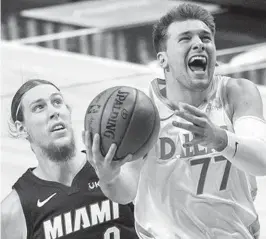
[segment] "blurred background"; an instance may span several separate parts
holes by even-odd
[[[92,0],[85,1],[72,0],[2,0],[1,17],[1,39],[15,43],[37,46],[88,55],[147,65],[158,71],[155,60],[156,56],[152,44],[152,25],[160,16],[172,7],[186,1],[170,0]],[[205,7],[214,15],[217,27],[216,40],[216,46],[218,50],[218,55],[217,59],[220,65],[237,66],[249,65],[245,72],[238,73],[239,69],[226,70],[226,74],[236,76],[240,75],[259,84],[265,84],[266,79],[264,65],[266,52],[266,0],[261,0],[191,0]]]
[[[1,7],[1,157],[1,200],[11,191],[11,186],[28,167],[36,165],[36,162],[27,142],[11,139],[8,133],[7,121],[9,117],[10,102],[14,93],[23,82],[30,78],[44,78],[52,81],[67,92],[73,107],[73,122],[77,128],[79,138],[83,123],[83,115],[89,102],[94,96],[107,87],[120,84],[133,86],[146,91],[150,80],[157,76],[164,77],[156,62],[156,55],[153,50],[151,33],[154,22],[171,8],[185,1],[173,0],[93,0],[89,1],[69,0],[1,0]],[[264,114],[266,117],[266,0],[198,0],[192,1],[211,11],[215,18],[217,31],[216,35],[217,57],[218,66],[215,73],[236,77],[246,78],[257,84],[262,96],[264,105]],[[258,180],[258,195],[255,203],[261,219],[262,239],[266,239],[266,178],[261,176]]]
[[[69,0],[2,0],[1,17],[1,38],[4,40],[16,40],[44,35],[48,35],[79,30],[71,36],[66,34],[56,35],[44,38],[38,38],[21,41],[23,44],[34,45],[93,55],[137,63],[145,64],[149,63],[155,59],[155,54],[153,50],[151,34],[152,30],[152,25],[156,19],[173,6],[183,1],[155,0],[93,0],[89,1]],[[215,17],[217,27],[216,42],[217,49],[219,50],[243,46],[250,46],[266,42],[266,0],[197,0],[196,3],[201,4],[211,11]],[[217,59],[227,63],[230,59]]]

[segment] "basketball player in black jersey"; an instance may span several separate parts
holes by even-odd
[[[38,166],[27,170],[14,185],[12,191],[2,202],[1,209],[2,239],[18,238],[25,239],[53,239],[57,238],[68,239],[72,238],[83,239],[133,239],[137,238],[134,228],[133,212],[129,205],[120,205],[107,199],[100,189],[95,171],[87,161],[85,155],[76,150],[71,121],[71,110],[65,102],[62,94],[58,88],[49,81],[39,80],[29,80],[20,87],[13,98],[11,108],[11,116],[17,136],[26,138],[29,142],[32,150],[35,154],[38,161]]]

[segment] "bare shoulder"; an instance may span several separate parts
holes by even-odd
[[[2,225],[1,236],[3,238],[26,238],[26,231],[27,233],[25,217],[23,211],[19,196],[15,190],[11,190],[13,191],[1,202],[1,227]]]
[[[261,96],[257,87],[253,82],[246,79],[240,78],[239,79],[231,78],[228,82],[226,86],[226,89],[228,101],[232,109],[233,115],[234,120],[242,116],[255,116],[261,118],[263,118],[263,108]]]
[[[228,81],[227,86],[227,91],[229,95],[233,96],[237,94],[242,96],[245,97],[246,95],[242,93],[248,93],[254,95],[254,97],[259,96],[260,96],[257,86],[251,81],[246,79],[240,78],[232,78]]]
[[[20,213],[23,213],[22,208],[19,197],[16,191],[15,190],[11,190],[13,191],[2,201],[1,206],[1,212],[2,220],[3,218],[8,220],[14,218],[12,217],[16,218]]]

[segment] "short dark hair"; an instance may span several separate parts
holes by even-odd
[[[23,115],[23,111],[21,103],[21,100],[24,94],[31,89],[39,85],[46,84],[52,85],[53,86],[58,90],[60,91],[58,87],[56,86],[51,82],[46,80],[37,79],[33,79],[26,81],[17,91],[12,99],[11,108],[11,118],[13,121],[14,122],[18,120],[19,121],[23,122],[24,118]]]
[[[155,50],[157,53],[163,50],[166,50],[166,45],[165,43],[167,39],[167,32],[168,28],[171,24],[172,23],[178,21],[183,21],[191,19],[194,20],[199,20],[203,22],[208,26],[214,36],[215,34],[215,24],[214,19],[210,12],[209,12],[204,8],[198,5],[194,4],[187,3],[183,3],[176,7],[171,10],[163,16],[160,19],[154,26],[153,29],[153,43]]]

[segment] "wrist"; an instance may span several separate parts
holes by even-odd
[[[228,138],[227,131],[223,129],[219,129],[218,131],[216,144],[215,144],[214,148],[217,152],[221,152],[222,151],[227,147],[228,143]]]
[[[113,173],[108,177],[99,177],[99,182],[100,184],[109,185],[113,184],[119,177],[120,173],[120,170],[117,171]]]
[[[221,151],[219,151],[221,154],[228,158],[234,158],[237,152],[238,148],[238,140],[235,134],[231,132],[227,131],[225,131],[227,136],[227,146]]]

